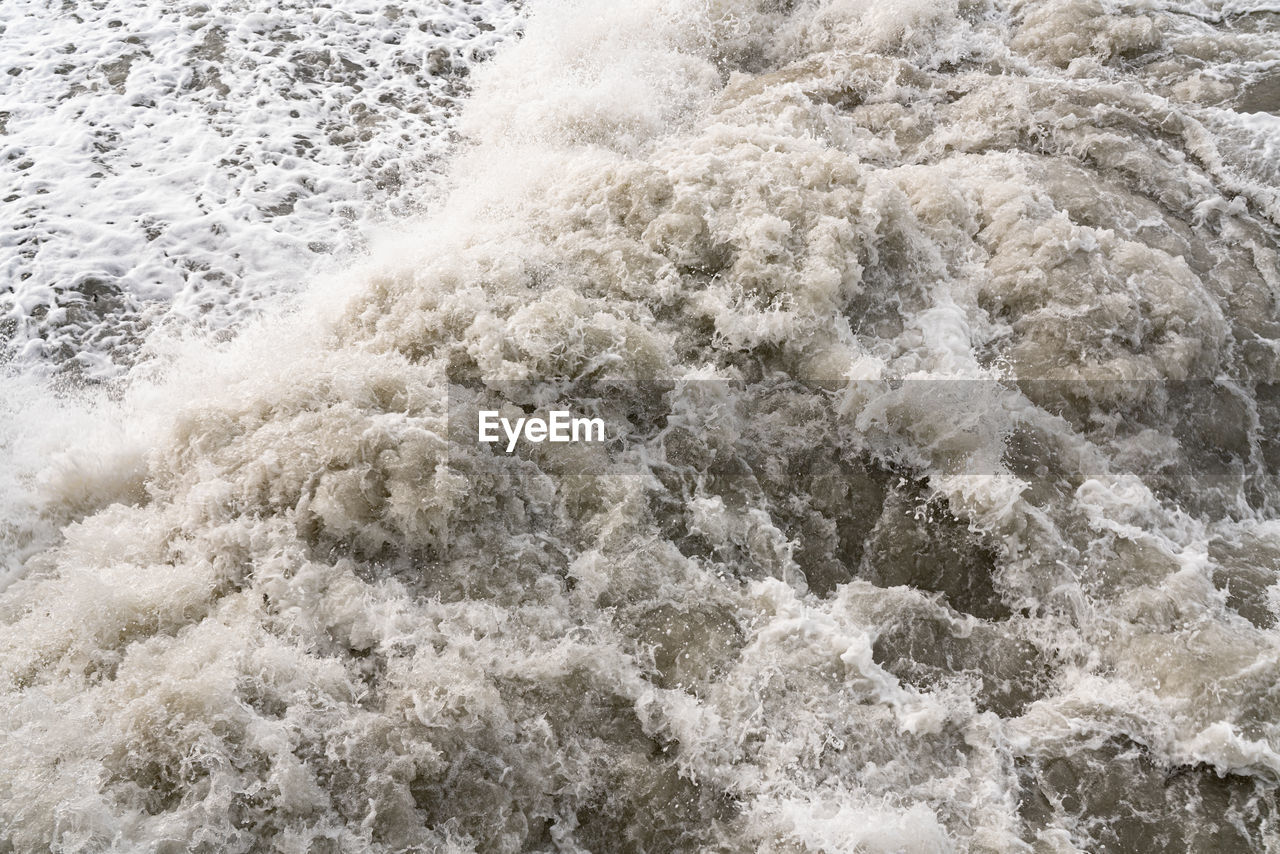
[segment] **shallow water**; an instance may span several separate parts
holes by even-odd
[[[117,1],[12,0],[0,10],[0,215],[5,223],[0,258],[7,293],[0,295],[0,341],[21,360],[96,380],[114,377],[136,360],[146,335],[158,325],[214,330],[233,328],[259,309],[262,298],[298,289],[318,273],[342,265],[366,250],[380,223],[418,213],[434,196],[470,71],[518,28],[517,5],[501,0],[425,3],[202,2],[141,4]]]
[[[122,380],[56,396],[38,381],[44,350],[8,378],[4,528],[13,578],[0,600],[0,845],[14,851],[325,851],[1214,852],[1278,850],[1275,786],[1280,775],[1278,513],[1280,124],[1267,95],[1280,50],[1270,6],[1202,3],[647,0],[618,4],[546,2],[528,9],[525,36],[475,72],[446,186],[426,219],[348,272],[237,314],[233,337],[155,336]],[[561,407],[605,418],[611,440],[597,445],[525,445],[509,456],[467,432],[479,408],[521,417]]]

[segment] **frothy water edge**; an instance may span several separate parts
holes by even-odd
[[[0,843],[13,850],[404,851],[1272,851],[1280,743],[1277,637],[1280,555],[1272,471],[1279,329],[1277,118],[1256,109],[1280,49],[1263,8],[1062,3],[645,1],[626,4],[549,3],[533,12],[526,36],[484,70],[461,123],[467,139],[439,214],[356,276],[212,349],[191,341],[98,404],[66,407],[57,435],[82,436],[51,464],[27,427],[29,509],[5,514],[34,538],[50,537],[0,599]],[[598,399],[600,382],[628,445],[496,451],[451,432],[450,400],[475,398],[519,412]]]

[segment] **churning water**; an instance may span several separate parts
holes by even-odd
[[[10,353],[0,406],[0,531],[8,582],[0,601],[0,851],[25,852],[1233,852],[1280,851],[1280,8],[1261,0],[683,0],[365,3],[11,3],[3,5],[5,302]],[[506,449],[476,442],[467,415],[482,407],[521,416],[554,406],[604,417],[610,442]],[[375,221],[428,212],[375,242]]]

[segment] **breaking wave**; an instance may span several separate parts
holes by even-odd
[[[0,601],[0,851],[1094,852],[1278,850],[1275,784],[1280,777],[1279,313],[1280,9],[1235,3],[651,0],[583,2],[536,6],[524,36],[479,73],[445,198],[418,230],[349,275],[219,343],[176,342],[101,395],[11,397],[5,515],[15,571]],[[607,414],[616,442],[503,451],[469,441],[449,411],[478,402],[523,414],[561,402]]]

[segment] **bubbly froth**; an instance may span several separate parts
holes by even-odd
[[[146,428],[127,440],[96,433],[24,481],[22,574],[0,598],[0,842],[13,850],[402,851],[1249,851],[1273,848],[1280,744],[1276,418],[1280,119],[1266,87],[1280,48],[1267,7],[1060,2],[642,0],[626,3],[549,2],[533,9],[526,35],[479,73],[446,199],[419,231],[349,278],[213,347],[193,346],[147,367],[84,418]],[[626,441],[499,450],[475,441],[475,410],[532,413],[594,405]],[[472,406],[462,442],[451,409]]]

